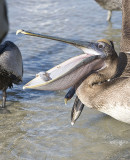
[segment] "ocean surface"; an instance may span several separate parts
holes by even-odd
[[[18,29],[23,29],[39,33],[43,33],[55,36],[79,40],[95,41],[104,38],[110,39],[114,41],[116,51],[119,52],[119,48],[121,33],[121,23],[122,19],[121,12],[113,12],[112,20],[111,23],[106,22],[107,11],[102,9],[94,0],[36,0],[24,0],[20,1],[12,0],[7,0],[10,29],[8,35],[5,40],[13,41],[19,48],[22,54],[24,70],[23,82],[17,86],[15,84],[13,89],[8,89],[7,108],[11,113],[5,114],[0,114],[0,160],[130,160],[130,125],[118,121],[98,111],[85,107],[80,117],[74,126],[71,126],[70,119],[71,110],[73,105],[74,99],[70,100],[66,106],[64,103],[64,97],[68,90],[60,91],[52,91],[24,90],[21,87],[37,75],[36,74],[41,71],[45,71],[66,60],[82,53],[82,51],[72,46],[60,42],[22,35],[15,36]]]

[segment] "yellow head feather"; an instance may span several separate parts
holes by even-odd
[[[96,42],[104,42],[108,44],[109,45],[111,45],[111,42],[109,40],[105,39],[101,39]]]

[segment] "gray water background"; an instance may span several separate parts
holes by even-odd
[[[64,97],[67,91],[60,91],[54,92],[48,91],[26,90],[22,90],[22,86],[35,77],[35,74],[41,71],[45,71],[66,60],[83,52],[76,48],[66,44],[54,41],[21,35],[16,36],[15,33],[17,29],[24,29],[39,33],[44,33],[61,37],[82,40],[94,41],[103,38],[114,40],[116,50],[119,51],[119,45],[121,33],[121,12],[113,12],[112,23],[106,23],[107,12],[100,7],[94,0],[36,0],[24,0],[20,1],[12,0],[7,0],[10,26],[10,30],[5,40],[12,40],[20,49],[23,57],[24,73],[22,85],[16,86],[15,84],[13,89],[8,89],[7,106],[11,113],[9,114],[0,114],[0,160],[130,160],[130,127],[128,124],[122,123],[100,112],[85,107],[83,113],[74,126],[71,126],[70,121],[70,117],[71,109],[73,105],[74,99],[70,100],[66,106],[64,104]]]

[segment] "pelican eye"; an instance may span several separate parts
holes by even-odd
[[[98,43],[98,47],[99,49],[103,49],[105,46],[105,44],[103,43]]]

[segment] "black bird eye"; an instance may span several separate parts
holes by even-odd
[[[104,44],[103,43],[99,43],[98,46],[99,50],[100,49],[104,48]]]

